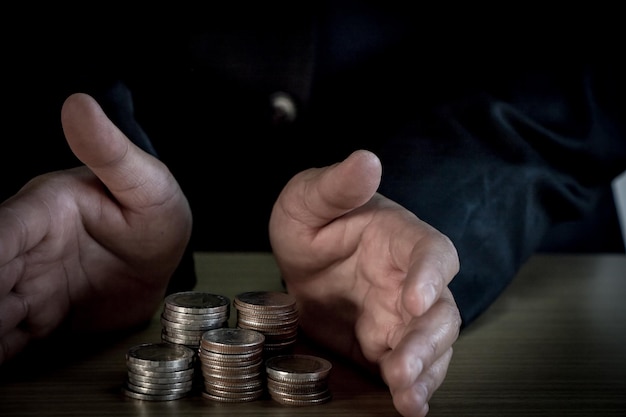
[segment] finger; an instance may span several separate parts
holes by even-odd
[[[28,309],[26,304],[23,298],[13,292],[10,292],[0,300],[0,337],[3,337],[16,328],[20,322],[21,322],[27,317]]]
[[[26,347],[31,337],[27,332],[19,328],[15,328],[0,338],[0,365],[5,362],[14,357]]]
[[[431,232],[427,233],[415,247],[412,254],[412,261],[403,285],[403,289],[401,301],[403,303],[402,307],[412,316],[419,316],[425,313],[440,297],[459,270],[460,266],[457,252],[455,247],[449,238],[432,228]]]
[[[409,387],[426,370],[454,344],[459,334],[461,321],[459,311],[450,292],[447,288],[443,295],[427,313],[420,317],[413,319],[406,330],[393,337],[391,341],[391,350],[386,353],[381,360],[381,374],[389,386],[398,388]]]
[[[445,378],[454,350],[450,348],[440,357],[424,372],[420,376],[414,383],[407,387],[394,390],[390,389],[396,410],[404,416],[410,416],[421,417],[426,416],[429,410],[429,402],[433,395],[443,382]]]
[[[88,95],[79,93],[68,97],[63,106],[61,116],[64,133],[70,147],[76,156],[93,171],[113,194],[119,202],[128,207],[145,207],[157,204],[170,197],[175,191],[172,180],[168,178],[169,172],[162,163],[136,146],[110,121],[96,101]]]
[[[0,275],[1,279],[0,286],[0,295],[6,294],[13,288],[22,272],[24,262],[17,257],[25,253],[42,240],[49,228],[50,222],[49,208],[37,198],[31,198],[27,195],[22,198],[21,191],[16,195],[5,201],[0,207]],[[30,185],[35,184],[32,180],[23,190]]]
[[[320,169],[310,169],[299,174],[285,186],[282,208],[290,217],[312,228],[317,228],[322,226],[350,211],[366,203],[375,193],[380,183],[382,169],[379,157],[368,151],[360,150],[354,152],[340,163]]]

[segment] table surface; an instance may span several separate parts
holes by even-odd
[[[430,416],[456,416],[624,416],[626,408],[626,255],[535,255],[523,268],[513,283],[489,310],[461,334],[445,382],[432,398]],[[346,416],[396,416],[388,390],[379,380],[301,340],[296,347],[296,352],[314,354],[330,360],[333,365],[329,382],[333,397],[329,403],[305,407],[283,406],[268,398],[245,403],[218,403],[196,395],[173,401],[157,402],[133,400],[120,393],[126,373],[125,354],[135,344],[160,341],[159,311],[147,328],[120,337],[103,340],[64,340],[61,350],[45,345],[34,347],[26,354],[0,368],[0,415],[5,416],[220,416],[305,416],[309,415]],[[282,290],[278,271],[270,253],[197,253],[198,290],[224,295],[232,299],[240,292],[258,290]]]

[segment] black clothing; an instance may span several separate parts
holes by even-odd
[[[624,251],[610,194],[610,180],[626,169],[626,130],[622,103],[624,67],[610,46],[623,39],[608,21],[601,32],[581,32],[577,19],[556,19],[556,15],[530,14],[516,17],[443,12],[364,2],[337,1],[306,4],[251,5],[245,11],[231,5],[207,14],[173,13],[167,26],[161,16],[151,19],[115,10],[107,18],[69,21],[45,33],[33,22],[36,41],[15,44],[8,53],[11,70],[4,156],[5,184],[1,197],[6,198],[35,174],[75,164],[60,131],[59,108],[66,95],[79,91],[94,94],[112,119],[136,142],[162,159],[179,181],[194,211],[194,232],[189,250],[270,250],[266,227],[274,200],[290,176],[303,169],[337,162],[359,147],[377,152],[383,163],[382,192],[449,236],[460,251],[461,271],[450,285],[466,325],[472,321],[499,295],[529,256],[537,250],[577,250],[576,241],[544,240],[548,231],[562,224],[592,223],[584,232],[608,232],[598,238],[586,234],[582,240],[599,242],[598,250]],[[294,121],[281,117],[271,100],[275,92],[286,92],[298,110]],[[173,284],[170,290],[188,288],[193,272],[190,251]],[[41,151],[33,159],[23,158],[18,169],[7,165],[35,146]],[[600,202],[609,215],[597,220]]]

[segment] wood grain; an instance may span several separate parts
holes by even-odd
[[[476,322],[463,332],[455,347],[455,353],[445,382],[432,399],[430,416],[623,416],[626,406],[626,255],[574,255],[570,256],[538,255],[531,259],[498,301]],[[125,398],[120,391],[126,372],[125,353],[133,344],[160,341],[160,322],[157,314],[148,327],[127,335],[87,340],[55,340],[32,347],[23,355],[0,368],[0,416],[270,416],[397,416],[387,389],[380,381],[302,339],[296,349],[300,352],[320,355],[333,363],[329,385],[334,397],[329,403],[306,407],[286,407],[267,398],[249,403],[230,404],[218,403],[195,396],[168,402],[146,402]],[[231,299],[239,292],[255,290],[282,290],[280,275],[271,255],[266,253],[197,253],[196,264],[199,280],[197,289],[227,296]],[[236,317],[231,313],[231,326]]]

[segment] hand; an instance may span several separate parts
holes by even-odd
[[[187,200],[172,175],[163,164],[131,143],[111,122],[92,98],[81,93],[67,98],[61,116],[65,136],[73,152],[86,166],[45,174],[30,181],[15,195],[0,205],[0,364],[23,349],[29,341],[46,336],[67,320],[74,328],[84,330],[114,330],[130,327],[150,318],[161,302],[169,279],[181,258],[190,236],[191,214]]]
[[[399,205],[377,193],[381,175],[380,161],[373,153],[358,150],[341,163],[325,168],[307,170],[298,174],[286,185],[275,204],[270,221],[270,235],[273,251],[289,292],[297,298],[302,329],[308,336],[330,348],[363,364],[377,366],[390,391],[396,408],[404,416],[424,416],[428,411],[428,401],[445,377],[452,354],[452,346],[458,337],[461,321],[457,306],[447,286],[459,269],[458,253],[448,238]]]

